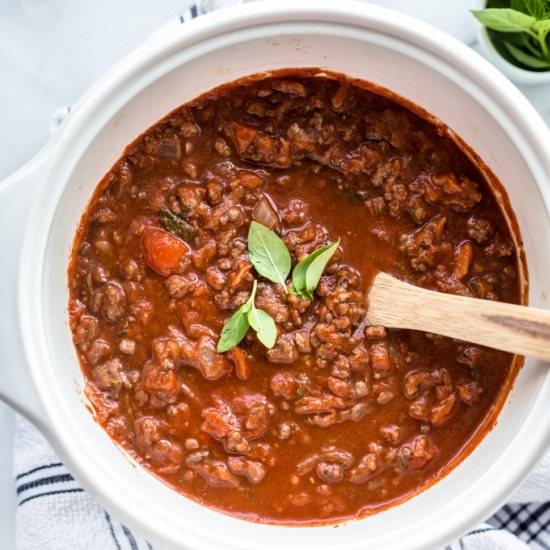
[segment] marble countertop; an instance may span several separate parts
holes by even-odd
[[[188,7],[190,0],[95,0],[91,2],[76,2],[69,0],[0,0],[0,100],[0,179],[6,177],[30,159],[47,140],[51,113],[60,106],[73,104],[102,73],[141,42],[152,32],[169,18],[176,17]],[[446,4],[446,10],[441,10],[440,0],[373,0],[377,3],[416,15],[450,32],[468,44],[473,40],[473,21],[467,10],[479,5],[480,0],[459,0]],[[13,413],[0,402],[0,548],[6,550],[15,549],[15,499],[12,474]],[[521,88],[550,126],[550,86]]]

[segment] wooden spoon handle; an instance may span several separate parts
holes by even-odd
[[[381,273],[376,276],[368,296],[369,304],[367,319],[370,324],[380,325],[391,328],[401,328],[419,330],[439,334],[517,354],[535,356],[550,362],[550,311],[505,303],[453,295],[424,289],[401,281],[385,273]]]

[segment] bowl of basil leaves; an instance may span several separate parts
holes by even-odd
[[[489,59],[514,82],[522,84],[535,84],[550,83],[550,0],[488,0],[484,9],[472,11],[479,24],[477,36],[480,47],[485,56]]]

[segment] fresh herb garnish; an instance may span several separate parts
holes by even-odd
[[[292,275],[292,291],[305,299],[311,299],[325,268],[339,245],[340,240],[330,244],[319,248],[298,263],[294,269]]]
[[[258,273],[276,284],[280,284],[287,290],[286,281],[291,269],[291,257],[288,249],[280,237],[270,229],[256,221],[252,221],[248,232],[248,248],[250,260]],[[250,327],[254,330],[260,342],[267,348],[272,348],[275,344],[277,337],[277,329],[274,319],[264,310],[256,308],[255,299],[258,281],[254,280],[252,291],[247,301],[237,309],[224,325],[217,346],[217,351],[221,354],[240,344]],[[339,245],[341,240],[332,243],[317,249],[297,264],[293,271],[291,291],[305,299],[311,299],[323,272]]]
[[[217,352],[222,353],[227,351],[240,343],[248,331],[250,325],[248,319],[248,314],[251,308],[248,301],[236,310],[224,325],[217,346]]]
[[[489,2],[486,9],[472,11],[474,15],[490,32],[491,38],[496,48],[503,56],[521,67],[536,70],[550,70],[550,0],[518,0],[498,1],[494,0]]]
[[[277,336],[277,330],[276,325],[273,319],[265,310],[256,308],[253,304],[251,309],[248,314],[248,320],[251,326],[255,331],[260,342],[267,348],[272,348],[275,344]]]
[[[513,9],[505,8],[486,8],[488,9],[476,10],[472,12],[477,19],[486,27],[499,32],[509,32],[513,33],[520,32],[529,32],[536,21],[534,17]]]
[[[531,68],[536,69],[545,69],[550,68],[550,62],[541,59],[531,54],[525,52],[518,47],[508,42],[504,42],[504,45],[511,55],[518,61],[524,65]]]
[[[282,240],[276,233],[265,226],[255,221],[252,221],[249,229],[248,238],[248,249],[250,260],[253,265],[259,274],[273,282],[282,285],[286,290],[286,280],[291,268],[291,259],[290,254],[285,244]]]
[[[250,327],[257,333],[257,337],[264,346],[271,349],[275,344],[277,335],[277,331],[275,323],[271,316],[264,310],[256,308],[254,303],[257,289],[257,282],[255,279],[252,291],[247,301],[237,309],[225,324],[222,330],[217,346],[217,351],[221,353],[225,352],[239,344],[242,341]]]
[[[163,208],[160,212],[159,216],[159,220],[164,229],[171,233],[182,240],[190,244],[193,244],[195,233],[193,227],[181,216],[174,213],[167,208]]]

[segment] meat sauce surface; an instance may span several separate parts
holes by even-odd
[[[430,334],[367,325],[368,290],[374,275],[381,270],[420,286],[454,294],[520,304],[518,254],[502,212],[482,172],[456,144],[445,126],[430,122],[392,99],[339,75],[300,70],[244,79],[209,92],[173,112],[132,143],[98,186],[77,232],[69,271],[71,328],[86,382],[86,394],[102,427],[136,460],[177,491],[205,505],[249,520],[276,523],[319,523],[368,514],[403,500],[430,484],[462,456],[467,445],[488,429],[486,420],[507,386],[513,363],[512,355]],[[284,241],[295,264],[317,248],[340,239],[340,245],[325,270],[310,301],[256,274],[247,252],[247,234],[253,218],[269,225]],[[223,354],[215,350],[223,324],[250,296],[254,278],[258,281],[256,305],[271,315],[277,326],[276,345],[267,350],[251,329],[238,346]],[[174,219],[184,230],[174,235]]]

